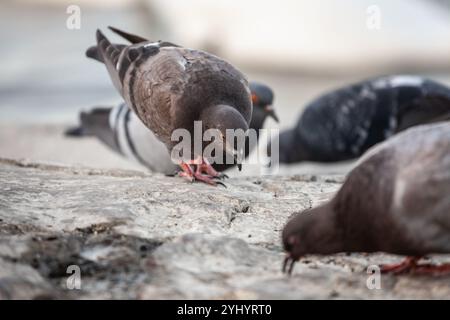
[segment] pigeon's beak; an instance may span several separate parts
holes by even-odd
[[[270,105],[267,105],[264,109],[267,115],[271,117],[278,123],[279,123],[279,119],[275,112],[274,108]]]

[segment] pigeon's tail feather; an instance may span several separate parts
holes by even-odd
[[[119,35],[133,44],[144,42],[148,42],[149,40],[139,36],[132,34],[126,32],[111,26],[108,26],[109,29],[115,33]]]
[[[90,46],[86,51],[86,55],[87,57],[98,61],[103,63],[104,62],[102,57],[99,53],[97,46]]]
[[[80,112],[80,118],[81,126],[87,134],[91,135],[95,134],[97,128],[110,128],[109,122],[109,118],[112,107],[98,107],[94,108],[88,112]]]
[[[100,127],[103,126],[105,116],[109,120],[109,114],[110,108],[95,108],[87,112],[83,111],[79,114],[79,125],[77,126],[71,127],[66,130],[64,134],[69,137],[74,137],[79,138],[84,137],[95,136],[96,127]]]
[[[122,82],[126,71],[131,62],[127,55],[125,51],[129,51],[129,46],[120,46],[112,44],[103,34],[100,30],[97,30],[96,36],[97,38],[97,47],[99,59],[103,61],[106,66],[113,83],[118,91],[122,94],[123,93],[122,89],[123,85]]]
[[[111,107],[96,107],[91,110],[86,112],[84,111],[80,113],[79,117],[80,125],[76,127],[69,128],[65,133],[66,136],[79,138],[92,136],[96,137],[113,149],[116,150],[118,149],[113,127],[111,129],[111,119],[110,119],[113,108]]]
[[[86,54],[87,57],[103,63],[105,63],[104,62],[103,58],[99,51],[98,46],[92,46],[87,49],[85,54]],[[125,45],[117,44],[110,44],[117,50],[121,51],[126,47]]]
[[[64,133],[65,136],[70,137],[80,138],[81,137],[90,136],[83,130],[82,126],[74,126],[76,127],[71,127],[67,129]]]
[[[119,35],[128,41],[133,44],[144,43],[142,42],[151,43],[158,43],[159,47],[178,47],[180,46],[171,42],[165,41],[158,40],[160,41],[155,41],[151,40],[129,33],[126,32],[111,26],[107,27],[115,33]]]

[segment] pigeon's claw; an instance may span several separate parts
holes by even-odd
[[[197,180],[214,186],[220,185],[225,187],[227,186],[223,183],[214,179],[222,179],[227,176],[221,173],[217,172],[205,158],[199,157],[196,159],[181,163],[180,166],[183,170],[179,175],[186,177],[191,181]],[[194,171],[191,167],[191,165],[196,166],[196,168]]]
[[[207,175],[204,175],[196,171],[195,173],[194,171],[194,176],[195,180],[203,182],[210,185],[215,186],[219,184],[220,184],[224,185],[220,182],[215,181],[213,178]]]
[[[218,173],[218,175],[214,177],[214,178],[222,180],[228,179],[229,177],[229,176],[223,173]]]
[[[202,173],[204,173],[214,178],[219,178],[220,180],[223,176],[223,174],[216,171],[209,162],[206,158],[202,158],[200,157],[195,160],[197,163],[197,172]]]
[[[427,264],[421,264],[417,265],[413,272],[416,274],[431,275],[446,275],[450,274],[450,264],[446,262],[446,264],[439,265]]]
[[[427,275],[437,275],[450,274],[450,264],[435,265],[433,264],[422,264],[418,263],[421,257],[407,257],[405,260],[397,264],[385,265],[381,267],[381,273],[389,273],[398,274],[409,273]]]
[[[179,172],[178,175],[185,178],[191,182],[195,181],[194,172],[191,167],[187,164],[183,162],[180,165],[182,171]]]
[[[289,254],[287,254],[283,262],[282,271],[283,273],[289,275],[287,276],[291,276],[296,260],[292,258],[291,257]]]

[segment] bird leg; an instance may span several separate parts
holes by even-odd
[[[190,165],[184,162],[181,162],[180,165],[182,171],[178,173],[179,175],[179,176],[187,178],[190,182],[193,182],[195,180],[194,176],[194,172],[190,166]]]
[[[287,254],[283,262],[282,269],[282,273],[286,274],[289,276],[291,276],[296,260],[292,258],[291,257],[289,254]]]
[[[405,260],[397,264],[385,265],[381,266],[381,273],[389,273],[398,274],[410,272],[416,274],[424,274],[422,275],[428,274],[432,275],[437,274],[450,274],[450,264],[435,265],[433,264],[419,264],[418,262],[422,257],[407,257]]]
[[[220,179],[228,178],[227,174],[220,173],[215,170],[206,158],[203,158],[199,157],[197,161],[198,162],[197,167],[197,171],[199,174],[204,173],[212,177]]]
[[[450,274],[450,264],[446,262],[446,264],[439,265],[427,264],[421,264],[417,265],[414,271],[415,274],[432,275],[437,275]]]
[[[201,181],[214,186],[219,185],[226,187],[222,182],[216,181],[213,179],[217,178],[221,178],[228,177],[224,174],[218,173],[211,165],[207,160],[199,156],[196,159],[187,161],[181,163],[180,166],[183,171],[178,174],[183,177],[186,177],[189,181],[193,182],[195,180]],[[194,171],[191,167],[191,165],[197,166]]]
[[[419,257],[407,257],[406,259],[401,262],[396,264],[382,265],[381,268],[381,273],[388,273],[399,274],[408,272],[414,270],[417,266],[417,261],[421,258]]]

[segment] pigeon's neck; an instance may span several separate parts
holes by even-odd
[[[333,201],[329,201],[329,202],[307,213],[303,213],[304,234],[302,237],[303,245],[308,254],[332,254],[342,252],[345,250],[341,231],[337,224],[335,212],[333,208]]]
[[[300,162],[309,160],[309,154],[307,146],[303,142],[303,141],[293,129],[282,132],[279,137],[279,162],[287,164]]]
[[[266,113],[254,107],[253,109],[252,118],[249,127],[250,128],[256,131],[256,135],[259,139],[259,130],[263,128],[265,120],[267,116]]]
[[[217,104],[219,105],[213,105],[206,108],[201,111],[200,116],[200,120],[201,120],[205,122],[217,121],[221,119],[222,117],[222,119],[228,115],[235,115],[239,114],[240,115],[238,110],[235,108],[229,105],[221,104]]]

